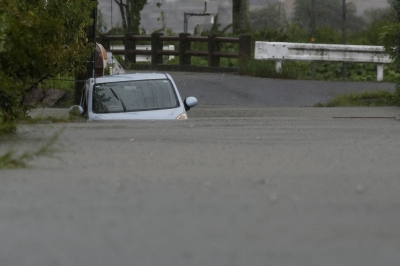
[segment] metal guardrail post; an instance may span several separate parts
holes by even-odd
[[[133,37],[130,33],[126,33],[125,36],[124,44],[125,48],[125,62],[127,62],[135,64],[136,62],[136,54],[132,51],[136,50],[136,42],[131,38]]]
[[[190,51],[191,49],[191,42],[185,38],[189,36],[192,34],[186,33],[180,33],[179,36],[179,65],[190,65],[191,63],[191,57],[190,55],[186,55],[186,51]]]
[[[220,65],[220,57],[213,54],[216,52],[220,52],[220,42],[217,42],[214,38],[218,36],[216,35],[209,35],[208,38],[208,66],[217,67],[221,66]]]
[[[382,64],[378,64],[377,67],[377,81],[383,81],[384,75],[384,65]]]
[[[157,51],[162,50],[163,50],[163,42],[160,37],[164,34],[160,33],[153,33],[151,36],[151,65],[155,66],[155,65],[164,63],[163,62],[163,56],[158,54]]]
[[[239,38],[239,65],[246,64],[247,64],[251,57],[252,47],[252,39],[250,35],[240,35]]]
[[[275,63],[275,69],[277,73],[282,73],[282,65],[283,61],[281,60],[277,60]]]

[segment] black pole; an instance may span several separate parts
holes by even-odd
[[[91,69],[92,73],[92,78],[96,77],[95,76],[95,72],[96,50],[96,44],[97,46],[96,40],[96,36],[97,18],[97,5],[94,9],[93,14],[93,16],[92,14],[94,20],[93,21],[92,33],[93,35],[93,45],[94,45],[93,49],[94,49],[92,53],[92,64]]]
[[[311,43],[315,43],[315,29],[316,25],[315,16],[315,0],[311,0],[312,15],[311,20],[312,18],[311,31]],[[311,63],[311,71],[312,79],[316,78],[315,77],[315,63],[313,60]]]
[[[74,104],[80,104],[80,101],[82,89],[85,84],[86,80],[92,77],[94,77],[95,66],[95,62],[96,40],[96,31],[97,9],[97,5],[93,10],[91,16],[93,19],[93,25],[87,28],[86,32],[89,42],[93,41],[93,51],[90,57],[86,63],[86,72],[84,73],[78,74],[78,75],[75,80],[74,97]],[[97,0],[93,0],[91,1],[96,1],[97,3]]]
[[[346,29],[346,0],[342,0],[342,38],[344,46],[347,42]],[[343,62],[343,80],[346,80],[347,72],[347,67],[345,62]]]
[[[191,49],[191,42],[186,38],[191,35],[188,33],[180,33],[179,36],[179,64],[180,66],[189,65],[191,64],[191,56],[186,54],[186,51],[190,51]]]
[[[184,33],[187,33],[188,27],[188,20],[190,16],[208,16],[211,14],[207,13],[188,13],[184,12]]]

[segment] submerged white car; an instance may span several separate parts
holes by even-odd
[[[76,110],[85,116],[87,120],[133,120],[140,119],[153,120],[157,119],[172,120],[174,119],[183,120],[187,119],[187,111],[192,107],[196,106],[198,101],[195,97],[188,97],[183,102],[177,88],[171,76],[165,73],[137,73],[135,74],[124,74],[99,77],[88,79],[83,90],[80,105],[71,107],[70,112]]]

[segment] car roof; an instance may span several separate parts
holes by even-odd
[[[133,73],[131,74],[125,74],[111,75],[99,77],[95,78],[95,83],[118,82],[119,81],[140,80],[162,79],[170,78],[168,74],[162,73]]]

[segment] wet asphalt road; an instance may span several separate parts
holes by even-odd
[[[400,260],[400,173],[399,108],[250,108],[230,102],[222,104],[231,93],[224,93],[220,98],[216,96],[189,112],[190,119],[186,121],[151,121],[22,125],[18,129],[19,141],[1,139],[0,152],[4,153],[10,147],[19,152],[36,149],[55,133],[63,129],[56,144],[56,157],[35,159],[28,169],[0,170],[0,265],[164,265],[168,266],[205,265],[298,265],[302,266],[337,265],[398,265]],[[187,87],[182,94],[210,87],[186,83]],[[304,96],[304,103],[314,96]],[[173,76],[178,84],[180,78]]]
[[[221,74],[172,72],[171,74],[183,98],[190,96],[194,96],[198,98],[199,102],[199,106],[230,106],[263,107],[311,107],[318,103],[326,103],[337,95],[385,90],[393,91],[396,85],[392,83],[370,82],[340,82],[289,80],[281,80],[249,77],[232,74]]]

